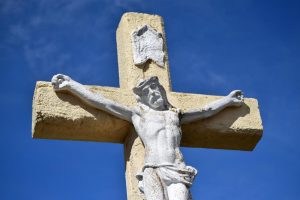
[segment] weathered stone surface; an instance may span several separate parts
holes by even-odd
[[[77,140],[97,141],[106,142],[123,143],[132,125],[105,112],[89,107],[76,98],[69,94],[55,93],[50,82],[37,82],[34,96],[33,107],[33,116],[32,133],[34,138]],[[216,116],[211,118],[182,126],[183,133],[182,146],[191,147],[198,147],[243,150],[252,150],[260,139],[263,127],[258,108],[258,102],[254,99],[246,98],[243,106],[239,108],[228,108],[220,113]],[[171,92],[168,95],[171,104],[184,110],[195,108],[200,108],[209,102],[216,100],[221,97],[196,94],[192,94]],[[132,92],[125,90],[110,87],[88,86],[94,91],[102,94],[106,97],[125,105],[132,106],[137,105]]]
[[[34,138],[77,140],[96,141],[106,142],[123,143],[124,140],[130,127],[129,123],[123,120],[117,118],[100,110],[97,110],[86,105],[77,98],[75,98],[69,94],[65,93],[55,93],[51,83],[47,82],[37,82],[34,95],[33,104],[32,134]],[[93,91],[102,93],[104,96],[113,100],[117,100],[125,104],[133,104],[135,100],[132,95],[129,95],[125,92],[120,92],[120,89],[108,87],[99,87],[89,86]]]
[[[257,143],[261,139],[263,128],[257,100],[252,98],[245,98],[243,106],[236,108],[227,108],[215,116],[204,120],[189,124],[182,125],[183,137],[181,142],[182,146],[225,149],[245,150],[249,151],[254,149]],[[201,108],[211,102],[221,98],[220,96],[215,96],[196,94],[178,93],[172,92],[168,96],[171,102],[176,107],[186,110],[193,108]]]
[[[125,141],[124,146],[125,167],[126,171],[125,176],[126,174],[126,179],[127,195],[127,199],[132,200],[139,200],[143,199],[143,196],[139,190],[138,185],[138,181],[136,177],[136,174],[141,171],[143,164],[144,166],[144,160],[145,150],[141,140],[138,136],[133,127],[129,132],[128,136]]]
[[[163,44],[163,40],[162,35],[155,30],[150,26],[149,25],[145,25],[132,33],[132,40],[133,54],[134,64],[139,65],[144,65],[148,60],[152,60],[153,61],[160,66],[164,67],[164,59]]]
[[[157,76],[164,87],[167,91],[171,91],[171,84],[169,70],[169,66],[167,49],[166,42],[163,42],[164,63],[164,67],[160,67],[154,62],[146,62],[141,68],[137,67],[134,63],[133,57],[132,38],[132,34],[138,27],[142,27],[147,24],[154,28],[158,32],[162,34],[163,41],[167,41],[166,40],[163,21],[162,17],[156,15],[152,15],[140,13],[125,13],[122,17],[117,30],[116,39],[117,39],[118,59],[119,71],[120,87],[128,90],[134,87],[138,81],[147,77],[153,76]]]

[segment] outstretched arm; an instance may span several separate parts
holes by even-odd
[[[56,74],[58,75],[54,75],[51,81],[54,89],[56,92],[65,91],[69,92],[77,97],[87,104],[93,107],[107,112],[115,116],[125,120],[131,122],[132,110],[129,108],[104,97],[102,95],[93,93],[84,86],[81,84],[73,80],[68,76],[61,74]]]
[[[183,113],[181,121],[182,124],[184,124],[192,122],[210,117],[216,114],[222,110],[227,107],[238,107],[242,105],[243,101],[243,95],[242,91],[238,90],[233,90],[230,94],[223,98],[213,102],[207,105],[202,109],[197,109],[189,110]]]

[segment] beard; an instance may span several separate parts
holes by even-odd
[[[161,95],[154,95],[156,96],[151,96],[149,99],[149,105],[154,108],[164,107],[164,100]]]

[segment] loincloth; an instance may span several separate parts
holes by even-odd
[[[143,179],[144,173],[143,173],[147,168],[151,168],[155,170],[155,172],[161,181],[163,188],[164,191],[166,191],[166,187],[170,185],[170,184],[181,183],[185,185],[189,188],[192,184],[194,179],[197,174],[197,170],[194,168],[190,166],[186,166],[183,168],[178,167],[173,165],[165,164],[167,165],[145,165],[142,170],[142,172],[138,173],[136,176],[139,182],[139,189],[143,194],[144,192],[144,186]]]

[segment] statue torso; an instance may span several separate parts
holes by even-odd
[[[184,165],[183,158],[179,149],[181,139],[180,116],[180,112],[177,110],[171,110],[159,111],[153,110],[149,108],[144,108],[142,107],[137,109],[137,112],[133,115],[132,120],[135,128],[139,136],[143,142],[145,147],[145,165],[163,165],[167,164],[176,165]]]

